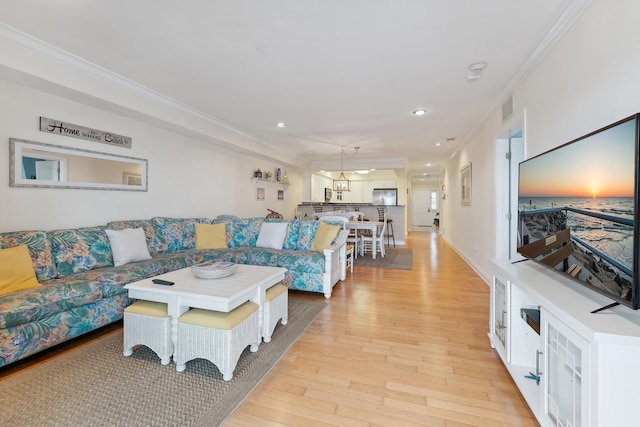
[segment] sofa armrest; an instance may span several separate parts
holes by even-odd
[[[347,237],[348,237],[348,230],[341,230],[335,240],[333,244],[324,250],[324,253],[326,257],[328,255],[327,251],[329,251],[329,253],[333,253],[333,251],[339,250],[341,247],[345,245]]]
[[[324,250],[325,264],[323,285],[325,298],[330,298],[333,285],[339,280],[346,280],[346,241],[348,233],[348,230],[341,230],[332,245]]]

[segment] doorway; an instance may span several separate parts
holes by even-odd
[[[500,138],[496,139],[496,219],[496,243],[495,256],[499,259],[518,259],[517,248],[518,195],[518,175],[519,163],[524,160],[525,113],[524,111],[522,117],[506,130]]]
[[[412,195],[412,227],[415,229],[419,229],[425,227],[433,227],[433,222],[435,215],[438,211],[438,205],[437,190],[413,190]]]

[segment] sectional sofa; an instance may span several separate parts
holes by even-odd
[[[291,289],[321,293],[330,298],[333,286],[340,280],[345,280],[345,249],[346,231],[341,231],[322,251],[311,250],[320,222],[256,218],[238,219],[223,223],[225,244],[217,248],[196,249],[196,224],[214,224],[214,220],[203,218],[177,218],[157,217],[147,220],[114,221],[103,226],[47,231],[24,231],[0,233],[0,249],[26,245],[28,250],[39,286],[0,295],[0,367],[123,318],[123,309],[131,303],[124,286],[131,282],[213,259],[246,264],[284,267],[288,269],[283,283]],[[114,265],[114,252],[106,230],[134,230],[143,229],[149,256],[145,260]],[[282,248],[258,247],[262,223],[285,223],[286,232]]]

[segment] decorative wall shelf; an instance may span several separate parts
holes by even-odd
[[[271,179],[267,179],[261,178],[251,177],[252,184],[255,186],[258,182],[263,183],[265,184],[263,185],[277,185],[282,187],[286,190],[290,184],[289,182],[283,183],[284,182],[279,182]]]

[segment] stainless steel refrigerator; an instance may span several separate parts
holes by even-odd
[[[372,204],[376,205],[395,206],[397,205],[397,188],[385,188],[381,189],[373,189],[372,196]]]

